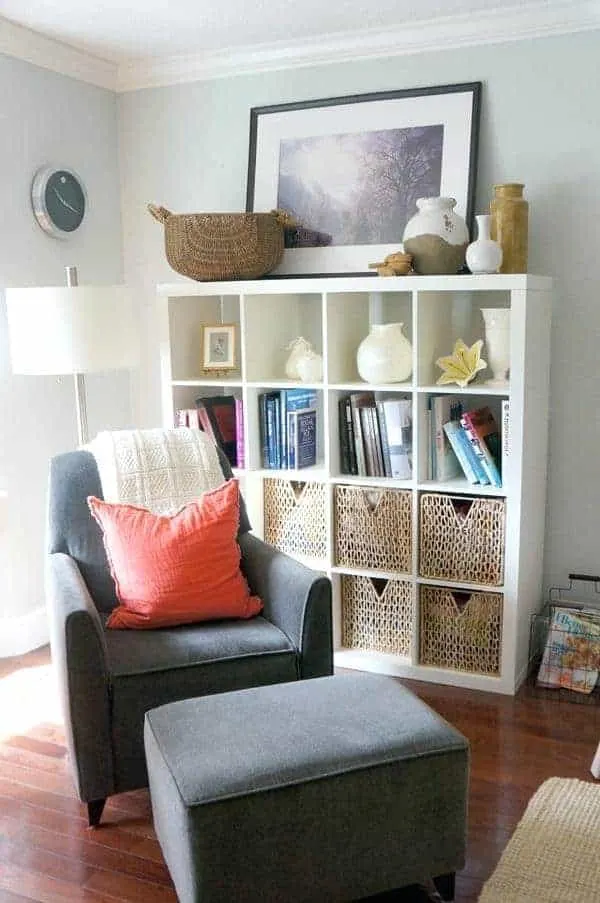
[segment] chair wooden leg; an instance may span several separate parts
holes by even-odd
[[[444,901],[453,901],[455,897],[455,872],[438,876],[434,878],[434,883],[438,892]]]
[[[107,799],[105,799],[91,801],[87,803],[88,813],[88,817],[89,827],[96,827],[99,825],[104,807]]]

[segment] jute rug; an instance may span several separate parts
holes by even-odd
[[[600,899],[600,785],[573,779],[551,778],[542,784],[530,801],[493,874],[484,886],[478,903],[598,903]]]

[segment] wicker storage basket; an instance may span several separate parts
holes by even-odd
[[[166,258],[169,264],[177,272],[198,281],[259,278],[270,272],[282,259],[284,247],[284,230],[273,213],[250,213],[228,214],[211,213],[175,215],[163,207],[148,205],[148,209],[154,218],[164,225]]]
[[[339,485],[335,487],[334,500],[335,530],[335,564],[342,566],[390,571],[408,572],[412,570],[412,495],[410,491],[391,489],[368,489],[364,487]]]
[[[505,503],[503,499],[461,497],[423,493],[420,499],[420,521],[419,574],[425,577],[498,586],[503,583],[505,534]]]
[[[327,557],[326,490],[323,484],[315,482],[304,482],[292,481],[280,478],[268,478],[263,481],[264,524],[264,535],[266,541],[283,551],[316,559],[321,559]]]
[[[342,613],[342,647],[352,648],[404,655],[410,655],[412,627],[414,618],[414,590],[410,581],[395,579],[387,580],[363,576],[345,575],[341,577]]]
[[[470,594],[452,591],[442,587],[420,586],[420,665],[429,665],[480,674],[498,675],[500,671],[500,661],[502,626],[502,594],[475,592]]]

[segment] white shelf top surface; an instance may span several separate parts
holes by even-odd
[[[303,278],[289,277],[244,281],[199,282],[183,278],[176,282],[159,284],[156,289],[159,295],[167,297],[201,295],[231,295],[282,294],[291,292],[320,294],[363,291],[368,292],[480,291],[535,290],[548,291],[551,287],[552,281],[550,277],[527,274],[486,274],[482,275],[453,275],[424,276],[414,275],[395,277],[363,276],[319,276]]]

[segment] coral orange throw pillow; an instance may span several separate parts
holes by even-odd
[[[105,547],[119,602],[108,619],[107,626],[113,628],[155,628],[225,618],[251,618],[263,608],[261,600],[251,594],[240,568],[240,550],[236,539],[239,520],[239,488],[236,480],[229,480],[217,489],[207,492],[172,515],[157,515],[137,506],[105,502],[95,497],[87,498],[91,513],[102,529]]]

